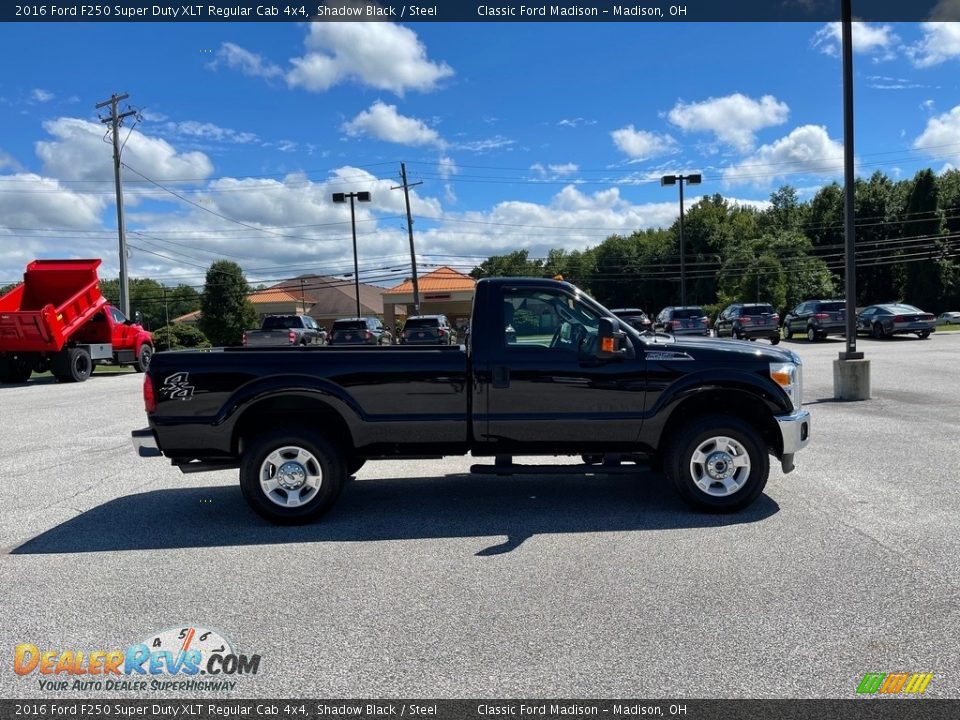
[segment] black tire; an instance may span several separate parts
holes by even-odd
[[[787,340],[791,340],[793,336],[793,333],[791,328],[789,322],[785,322],[783,326],[783,337]]]
[[[772,345],[776,345],[780,343],[780,339],[779,335],[775,335],[770,337],[770,341]]]
[[[880,323],[874,323],[871,332],[871,336],[876,339],[884,339],[886,336],[886,332],[884,326]]]
[[[816,330],[813,326],[808,326],[806,335],[808,342],[815,342],[818,338],[818,334]]]
[[[736,417],[728,415],[710,415],[699,418],[679,432],[670,445],[664,458],[664,472],[674,485],[683,500],[696,509],[709,512],[736,512],[750,505],[762,492],[769,476],[769,460],[766,448],[761,436],[754,428]],[[713,471],[730,472],[727,478],[735,484],[739,481],[739,487],[732,491],[725,490],[722,480],[711,480],[706,460],[694,467],[693,456],[698,450],[705,453],[708,460],[718,453]],[[730,471],[732,459],[740,455],[750,464]],[[712,440],[726,437],[730,442],[722,447]]]
[[[732,330],[732,338],[740,340],[744,339],[743,332],[736,328]]]
[[[151,345],[144,343],[141,347],[134,365],[135,370],[138,372],[145,372],[149,367],[152,357],[154,351]]]
[[[21,358],[0,357],[0,383],[23,383],[28,381],[32,372],[32,366]]]
[[[300,524],[314,521],[330,508],[342,489],[345,478],[344,457],[330,441],[318,434],[298,428],[286,428],[264,434],[254,440],[244,452],[240,469],[240,485],[244,498],[255,512],[269,521],[279,524]],[[290,463],[289,478],[295,482],[301,470],[305,477],[312,473],[319,478],[319,485],[312,488],[308,482],[297,490],[297,499],[304,497],[301,504],[289,507],[280,503],[291,496],[277,479],[280,467],[275,464],[280,458]],[[261,471],[267,481],[274,480],[275,488],[269,491],[261,484]],[[275,454],[279,456],[271,460],[270,456]],[[302,455],[295,457],[294,450]]]
[[[346,476],[354,476],[366,463],[366,459],[353,457],[348,457],[345,462]]]
[[[919,340],[920,339],[927,339],[930,337],[931,333],[930,331],[922,331],[918,333]]]
[[[60,351],[51,363],[51,372],[59,382],[83,382],[89,377],[93,370],[93,362],[88,351],[82,348],[70,348]]]

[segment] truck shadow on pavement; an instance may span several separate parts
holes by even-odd
[[[636,475],[606,476],[531,476],[497,477],[462,474],[428,478],[363,479],[348,483],[334,507],[315,524],[277,527],[249,511],[237,485],[149,491],[109,501],[49,530],[15,548],[10,554],[46,554],[168,549],[317,542],[343,542],[480,537],[507,538],[475,553],[478,557],[509,553],[535,534],[621,532],[691,528],[717,528],[762,521],[780,510],[776,502],[764,494],[745,511],[728,515],[706,514],[688,509],[660,474],[639,470]]]

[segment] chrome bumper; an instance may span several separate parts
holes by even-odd
[[[153,432],[150,428],[145,428],[131,431],[131,439],[135,450],[140,457],[159,457],[162,455]]]
[[[789,415],[781,416],[775,416],[781,433],[783,448],[781,463],[783,473],[790,473],[794,468],[794,454],[808,445],[810,438],[811,420],[809,411],[800,409]]]

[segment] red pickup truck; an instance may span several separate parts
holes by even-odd
[[[28,265],[22,283],[0,298],[0,383],[24,383],[33,372],[50,371],[60,382],[80,382],[87,379],[98,362],[132,366],[141,372],[147,368],[153,355],[152,335],[139,325],[129,320],[101,294],[97,274],[100,259],[77,260],[36,260]]]

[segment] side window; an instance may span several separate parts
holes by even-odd
[[[118,324],[122,324],[126,322],[127,319],[119,309],[112,307],[108,308],[114,322]]]
[[[551,289],[531,288],[512,288],[505,291],[503,301],[504,344],[508,347],[540,348],[566,351],[575,353],[580,351],[591,341],[596,342],[600,317],[590,308],[565,293]]]
[[[792,314],[796,316],[801,315],[805,313],[807,308],[807,303],[802,303],[797,306],[794,310]]]

